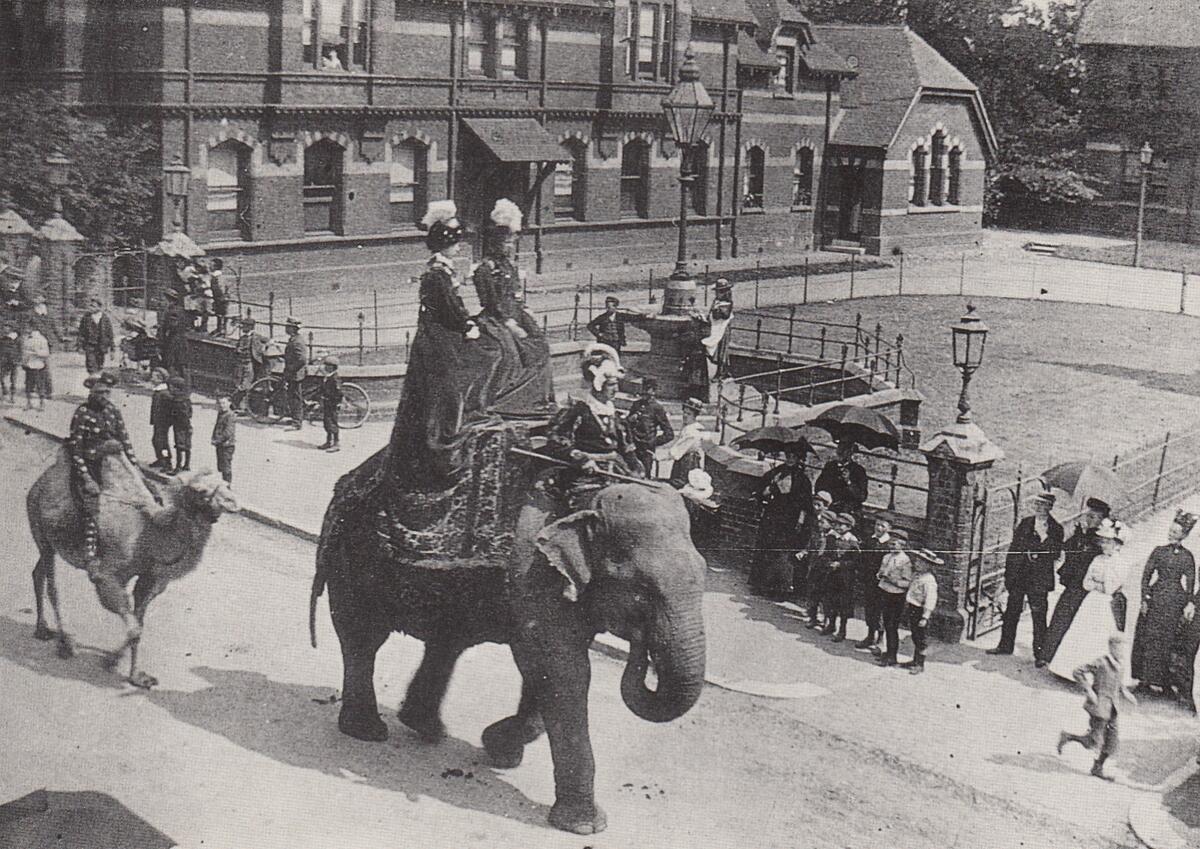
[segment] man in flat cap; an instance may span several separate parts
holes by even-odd
[[[231,396],[231,403],[238,414],[245,414],[246,395],[254,382],[266,374],[265,338],[256,331],[256,322],[252,317],[246,316],[240,320],[241,332],[236,342],[236,361],[234,375],[235,389]]]
[[[1034,514],[1021,520],[1014,533],[1006,559],[1005,570],[1005,584],[1008,594],[1008,600],[1004,612],[1001,638],[998,646],[987,653],[995,655],[1013,655],[1018,624],[1027,599],[1030,607],[1033,627],[1033,650],[1036,666],[1043,667],[1047,662],[1043,654],[1047,623],[1048,594],[1054,590],[1054,567],[1063,549],[1064,533],[1062,526],[1050,514],[1056,498],[1049,492],[1040,492],[1033,499]]]
[[[284,324],[288,338],[284,352],[284,366],[283,375],[289,414],[292,420],[291,429],[301,430],[303,420],[303,403],[301,388],[307,364],[307,351],[300,334],[300,321],[290,316]]]

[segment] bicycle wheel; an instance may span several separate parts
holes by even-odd
[[[285,395],[283,380],[277,377],[269,376],[255,381],[251,386],[246,395],[246,404],[255,420],[261,423],[269,423],[285,413],[281,407]]]
[[[355,383],[342,383],[343,400],[339,406],[339,424],[341,428],[352,429],[360,427],[365,423],[370,413],[370,399],[365,390]]]

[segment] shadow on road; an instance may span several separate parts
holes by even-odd
[[[452,737],[436,745],[423,744],[392,717],[385,715],[392,736],[386,743],[367,743],[344,736],[337,730],[338,703],[329,704],[329,688],[276,682],[258,672],[200,667],[189,670],[211,686],[194,692],[151,690],[148,699],[181,721],[223,737],[238,746],[266,756],[278,762],[405,795],[412,802],[424,796],[458,807],[547,828],[548,807],[534,802],[503,780],[503,774],[487,766],[484,750]]]
[[[125,679],[117,672],[111,671],[102,664],[116,645],[106,648],[78,644],[76,657],[64,659],[57,656],[57,641],[39,641],[33,637],[34,626],[32,622],[21,622],[5,617],[0,617],[0,656],[37,674],[65,680],[78,681],[106,689],[121,689],[126,686]],[[123,664],[122,669],[127,672],[127,664]]]
[[[1190,829],[1200,829],[1200,769],[1164,797],[1163,802],[1168,811]]]

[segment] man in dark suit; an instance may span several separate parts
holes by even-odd
[[[301,389],[307,363],[307,351],[300,333],[300,321],[294,318],[288,318],[285,324],[288,340],[285,347],[283,376],[289,413],[292,420],[291,429],[301,430],[304,416]]]
[[[771,598],[783,599],[793,592],[793,553],[807,548],[815,521],[812,486],[805,472],[803,460],[808,447],[806,443],[787,447],[784,462],[768,471],[762,478],[758,490],[758,497],[762,507],[754,561],[750,573],[750,589]]]
[[[596,341],[610,346],[619,354],[626,345],[626,334],[625,325],[627,320],[639,318],[640,314],[620,309],[620,303],[618,298],[611,296],[605,298],[605,312],[595,317],[588,323],[587,328],[592,334]]]
[[[99,298],[92,298],[89,303],[90,311],[81,318],[78,333],[78,349],[84,353],[87,373],[93,375],[100,373],[104,366],[107,354],[115,348],[115,339],[112,325],[108,317],[104,312],[102,303]]]
[[[842,440],[837,443],[836,456],[825,464],[815,484],[815,491],[828,492],[832,497],[832,511],[850,513],[861,523],[863,505],[868,495],[868,478],[864,467],[854,459],[855,444],[848,440]]]
[[[1109,639],[1108,652],[1103,656],[1074,670],[1073,676],[1084,688],[1086,694],[1085,709],[1089,716],[1089,731],[1084,736],[1061,732],[1057,746],[1059,755],[1068,742],[1077,742],[1090,750],[1099,750],[1090,773],[1095,777],[1111,780],[1103,771],[1104,762],[1116,751],[1118,744],[1118,717],[1124,701],[1136,706],[1138,700],[1125,686],[1122,658],[1125,639],[1122,634],[1116,633]]]
[[[266,353],[266,339],[256,331],[256,321],[248,316],[240,320],[241,333],[236,343],[236,351],[237,359],[234,372],[235,391],[231,396],[231,401],[237,414],[246,413],[246,396],[253,383],[265,375],[267,370]]]
[[[1047,628],[1048,594],[1054,590],[1055,577],[1054,568],[1062,552],[1064,541],[1063,527],[1049,514],[1056,500],[1050,492],[1041,492],[1034,499],[1034,514],[1023,519],[1017,526],[1007,554],[1005,568],[1005,584],[1008,594],[1008,601],[1004,611],[1002,632],[999,645],[987,653],[995,655],[1013,655],[1017,628],[1027,599],[1030,607],[1033,626],[1033,651],[1036,664],[1040,669],[1048,663],[1042,654]]]
[[[626,417],[626,423],[637,451],[637,455],[648,478],[653,476],[654,450],[672,441],[675,437],[674,431],[664,407],[656,399],[658,388],[658,381],[652,377],[644,377],[642,385],[641,397],[632,404]]]

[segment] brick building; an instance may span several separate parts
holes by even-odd
[[[1160,0],[1151,4],[1134,0],[1093,0],[1085,8],[1078,39],[1086,60],[1085,93],[1090,107],[1085,117],[1088,133],[1086,169],[1104,179],[1101,196],[1083,208],[1078,222],[1082,227],[1132,236],[1135,228],[1142,174],[1137,151],[1148,140],[1155,152],[1147,177],[1146,233],[1148,237],[1200,243],[1200,149],[1194,129],[1200,117],[1200,7],[1192,0]]]
[[[718,112],[698,154],[689,243],[696,259],[810,248],[835,241],[877,252],[898,246],[975,242],[979,235],[984,165],[994,143],[975,88],[914,34],[898,27],[813,26],[785,0],[75,0],[0,0],[0,33],[9,32],[0,79],[50,80],[86,104],[148,116],[160,124],[164,163],[181,154],[194,175],[184,211],[187,232],[212,254],[234,256],[248,272],[282,290],[304,278],[421,262],[426,254],[416,224],[427,201],[452,196],[471,225],[481,221],[497,196],[511,196],[530,210],[521,249],[529,265],[548,270],[668,258],[678,209],[678,154],[666,138],[661,103],[690,44]]]

